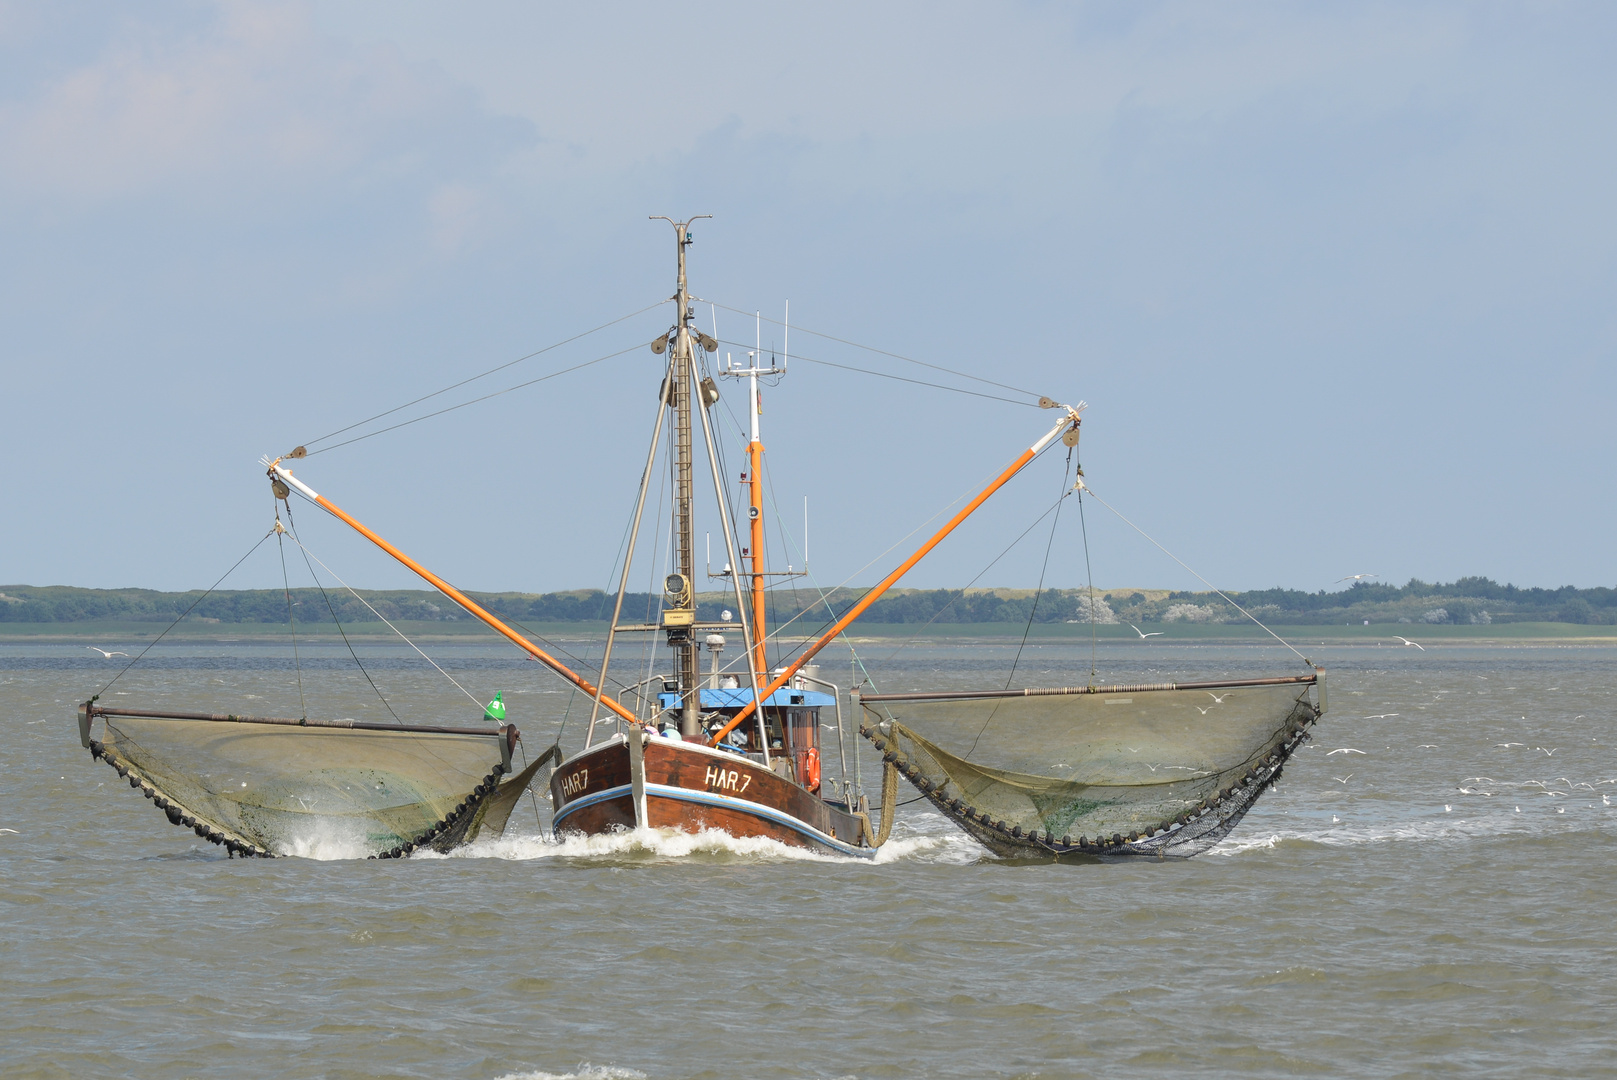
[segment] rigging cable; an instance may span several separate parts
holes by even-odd
[[[510,618],[506,620],[521,629],[532,638],[550,647],[552,650],[579,665],[585,665],[589,662],[585,659],[576,655],[564,647],[533,631],[522,623],[514,618]],[[407,642],[410,640],[400,631],[384,618],[350,586],[344,582],[322,562],[319,564],[351,593],[364,604],[368,609],[397,633],[402,638]],[[298,542],[296,536],[293,535],[294,542]],[[315,556],[315,562],[320,562],[319,558]],[[483,707],[482,703],[479,703],[479,708]],[[623,686],[619,683],[620,688]],[[417,649],[418,653],[421,650]],[[422,653],[423,657],[426,654]],[[305,548],[306,553],[308,549]]]
[[[981,483],[963,492],[941,508],[930,517],[920,523],[906,535],[898,539],[886,549],[847,577],[842,583],[834,588],[840,589],[846,586],[854,577],[863,572],[875,563],[938,517],[945,513],[951,507],[962,500],[967,498],[976,490],[980,490]],[[776,633],[778,633],[809,612],[807,608],[785,622],[777,629]],[[820,632],[823,632],[825,628],[835,621],[836,616],[833,616],[832,621],[821,624]],[[806,641],[798,647],[801,648],[805,646],[809,642]],[[1042,454],[1048,452],[1049,447],[1039,453]],[[1031,465],[1031,461],[1027,464]]]
[[[1040,396],[1029,391],[975,375],[951,369],[938,365],[871,346],[865,345],[829,334],[801,327],[797,327],[801,332],[849,346],[976,381],[1036,398]],[[727,311],[743,315],[749,313],[720,304],[708,301],[712,307],[725,307]],[[776,320],[769,319],[774,325],[786,325]],[[762,319],[759,313],[753,311],[755,318]]]
[[[239,559],[214,583],[191,603],[175,620],[138,654],[133,658],[91,699],[92,702],[106,693],[115,682],[141,659],[193,610],[205,599],[271,536],[276,534],[276,529],[273,527]]]
[[[577,371],[637,350],[643,346],[638,344],[550,373],[546,375],[404,421],[357,436],[318,450],[308,451],[306,456],[312,456],[345,446],[479,403],[543,382],[561,375]]]
[[[300,551],[313,580],[318,588],[338,630],[355,663],[396,723],[403,723],[371,677],[348,638],[328,594],[313,569],[308,552],[300,546]],[[296,540],[295,522],[288,500],[286,504],[288,521],[292,534]]]
[[[480,710],[484,709],[484,705],[435,662],[401,631],[375,609],[368,601],[316,556],[293,534],[294,542],[352,595],[420,655],[453,685],[458,689]]]
[[[666,299],[641,309],[508,362],[396,407],[349,425],[307,442],[306,446],[321,442],[435,397],[583,338],[652,310],[670,302]]]
[[[1091,669],[1089,686],[1093,689],[1096,685],[1098,664],[1097,660],[1098,642],[1098,608],[1095,601],[1089,544],[1087,538],[1087,527],[1083,507],[1083,494],[1085,489],[1081,485],[1075,488],[1079,496],[1079,508],[1085,557],[1092,644]]]
[[[911,384],[929,387],[981,398],[1034,408],[1041,407],[1035,402],[1027,402],[992,394],[892,374],[858,366],[848,365],[798,354],[797,359],[813,364],[866,374]],[[747,347],[745,343],[724,340],[720,343],[743,348]],[[967,374],[966,378],[976,378]]]
[[[1009,689],[1035,618],[1047,571],[1049,559],[1059,522],[1060,509],[1067,495],[1067,479],[1071,476],[1072,453],[1070,449],[1062,483],[1062,494],[1055,503],[1055,512],[1040,575],[1033,602],[1023,636],[1007,678],[1005,689]]]
[[[1067,486],[1067,480],[1070,476],[1074,452],[1069,448],[1062,484],[1062,493],[1054,504],[1054,516],[1041,569],[1040,577],[1023,635],[1006,680],[1004,689],[1009,690],[1033,624],[1047,571],[1049,559],[1059,523],[1060,509],[1070,491]],[[971,747],[962,759],[969,760],[983,734],[996,717],[1005,698],[997,701],[974,739]]]
[[[307,711],[301,674],[301,665],[297,641],[295,621],[285,558],[283,537],[286,531],[280,524],[279,508],[277,505],[275,530],[283,573],[283,588],[286,601],[294,655],[294,662],[300,698],[300,714],[303,719],[307,720]]]
[[[1296,655],[1311,668],[1315,667],[1310,660],[1225,593],[1212,584],[1106,501],[1085,484],[1082,489],[1087,491],[1099,502],[1155,546],[1166,554],[1205,585]]]
[[[1013,549],[1036,527],[1048,516],[1058,509],[1061,500],[1059,499],[1032,522],[972,579],[961,590],[962,596],[968,590]],[[925,623],[901,641],[899,645],[880,662],[884,663],[890,661],[911,644],[935,622],[954,607],[960,597],[957,597],[941,608]]]

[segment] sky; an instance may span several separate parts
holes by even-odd
[[[462,588],[535,591],[611,586],[653,422],[662,362],[646,345],[672,323],[674,237],[653,215],[697,216],[689,264],[700,324],[738,358],[756,341],[793,359],[765,396],[772,565],[801,565],[806,498],[810,585],[871,584],[1051,424],[1031,396],[1088,402],[1079,457],[1097,501],[1072,499],[1064,450],[1033,463],[911,573],[906,586],[1203,587],[1144,534],[1220,588],[1334,589],[1355,573],[1397,582],[1483,575],[1522,585],[1615,585],[1617,266],[1615,7],[1595,3],[547,4],[418,2],[27,4],[0,1],[0,407],[9,450],[0,525],[0,583],[180,589],[210,586],[265,535],[275,517],[259,458],[304,443],[323,449],[295,467],[313,487]],[[307,548],[355,587],[416,587],[416,579],[334,519],[293,503]],[[719,439],[729,475],[738,472],[745,397],[723,379]],[[226,587],[278,586],[284,573],[271,540],[230,574]],[[589,366],[344,446],[346,439],[589,362]],[[506,363],[504,370],[321,442],[311,441]],[[665,525],[632,574],[638,588],[661,576]],[[719,529],[706,496],[697,538]]]

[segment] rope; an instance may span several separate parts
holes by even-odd
[[[411,401],[306,442],[306,446],[321,442],[455,389],[588,336],[668,303],[665,299],[642,309],[536,351]]]
[[[303,545],[294,533],[293,541],[352,595],[429,663],[434,668],[466,696],[480,711],[486,708],[483,704],[437,664],[401,631],[383,616],[358,593]]]
[[[534,385],[565,374],[580,370],[639,349],[641,344],[636,345],[497,391],[405,421],[357,436],[318,450],[310,451],[305,455],[310,457],[392,431]]]
[[[133,658],[90,700],[94,701],[100,697],[157,644],[204,599],[209,595],[271,536],[277,532],[273,527],[257,542],[211,586],[189,606],[143,650]]]
[[[1310,660],[1221,590],[1213,585],[1133,522],[1095,493],[1085,483],[1083,489],[1109,510],[1177,563],[1223,599],[1293,653],[1311,668],[1315,667]]]
[[[1048,567],[1048,562],[1059,523],[1060,509],[1066,496],[1067,488],[1067,478],[1070,474],[1072,459],[1069,451],[1067,470],[1064,474],[1062,484],[1062,494],[1055,503],[1055,511],[1033,603],[1021,642],[1008,675],[1005,688],[1009,689],[1034,621]]]
[[[1087,525],[1083,508],[1082,494],[1085,489],[1078,488],[1079,506],[1086,566],[1092,643],[1092,658],[1090,678],[1090,685],[1094,687],[1097,676],[1098,626],[1097,627],[1098,611],[1095,601],[1090,551],[1087,536]]]
[[[380,690],[357,655],[343,628],[328,594],[313,570],[309,554],[300,544],[300,549],[312,579],[318,588],[338,630],[356,665],[369,683],[381,702],[397,723],[403,723]],[[295,524],[288,500],[287,507],[289,525],[296,540]]]
[[[298,649],[294,614],[284,553],[283,530],[280,526],[277,506],[276,521],[276,534],[281,563],[283,570],[283,587],[286,600],[294,654],[294,662],[300,697],[300,715],[307,720],[307,711],[301,674],[301,664]]]
[[[871,346],[865,345],[825,333],[805,328],[799,327],[800,332],[860,349],[976,381],[1036,398],[1040,396],[1032,392],[967,373],[958,371]],[[742,315],[753,314],[755,318],[762,318],[758,312],[747,312],[709,301],[711,307],[724,307],[728,311]],[[769,319],[772,324],[785,325],[777,320]],[[800,356],[799,359],[808,359]]]
[[[968,497],[974,490],[980,490],[981,486],[980,484],[963,492],[937,511],[934,515],[917,525],[910,533],[896,541],[885,550],[848,576],[844,581],[834,588],[840,589],[846,587],[847,583],[859,574],[863,572],[901,544],[945,512],[956,503]],[[777,635],[794,622],[806,615],[812,609],[806,608],[792,618],[779,626],[772,636]],[[820,628],[812,636],[811,640],[818,637],[835,619],[821,624]],[[783,659],[788,662],[790,658],[798,650],[794,650],[792,653],[788,653]],[[799,649],[805,647],[810,642],[806,641],[799,645]],[[1049,450],[1047,446],[1044,451],[1041,451],[1041,455]],[[1042,514],[1040,519],[1036,519],[1035,524],[1037,524],[1037,520],[1042,520]],[[1029,466],[1033,463],[1029,461]]]
[[[1034,621],[1048,567],[1048,563],[1059,523],[1060,509],[1069,492],[1067,481],[1072,463],[1072,454],[1069,450],[1067,465],[1062,482],[1062,491],[1052,508],[1054,515],[1032,608],[1031,608],[1021,641],[1006,680],[1004,689],[1009,690]],[[995,704],[974,739],[971,747],[964,756],[964,760],[969,760],[987,727],[994,721],[1002,703]],[[1030,526],[1021,536],[1026,536],[1034,526]],[[1047,510],[1045,515],[1041,515],[1040,520],[1052,511]]]
[[[1028,407],[1038,408],[1037,402],[1026,402],[991,394],[905,377],[861,367],[798,355],[796,359],[814,364],[875,376],[916,385],[945,390],[966,395]],[[747,343],[724,340],[720,343],[748,349]],[[976,378],[967,374],[966,378]]]

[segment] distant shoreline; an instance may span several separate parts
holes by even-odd
[[[1564,643],[1617,643],[1617,627],[1549,622],[1523,622],[1491,625],[1285,625],[1274,628],[1284,640],[1299,645],[1322,640],[1349,643],[1395,643],[1401,635],[1426,645],[1549,642]],[[895,641],[913,637],[925,641],[1020,640],[1026,631],[1030,641],[1081,642],[1091,637],[1089,624],[947,623],[923,627],[912,623],[859,624],[850,636],[855,640]],[[92,644],[104,647],[125,643],[147,644],[163,632],[165,624],[141,621],[90,621],[69,623],[0,623],[0,644]],[[1143,642],[1128,625],[1097,625],[1094,636],[1107,642],[1136,641],[1143,645],[1206,642],[1273,642],[1263,630],[1251,625],[1160,623],[1160,632]],[[166,643],[274,644],[291,641],[284,623],[200,623],[187,621],[173,627],[162,640]],[[504,640],[477,621],[400,622],[396,625],[413,641],[446,644],[500,644]],[[600,638],[608,630],[605,622],[528,623],[532,634],[559,639]],[[381,623],[343,624],[348,640],[369,645],[399,642],[400,638]],[[328,623],[298,629],[299,642],[340,645],[343,637]],[[793,641],[804,635],[787,635]]]

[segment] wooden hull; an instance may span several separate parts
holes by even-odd
[[[742,756],[698,744],[630,733],[630,739],[645,738],[639,747],[621,735],[584,751],[556,767],[550,783],[554,811],[553,828],[559,834],[574,833],[594,835],[639,827],[674,828],[689,832],[712,828],[737,837],[766,837],[789,845],[859,857],[872,857],[875,851],[861,835],[861,819],[825,802],[793,782]]]

